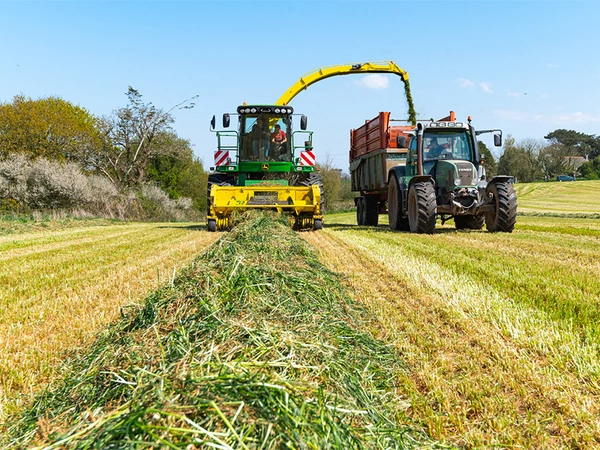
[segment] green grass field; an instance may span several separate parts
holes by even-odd
[[[141,306],[127,308],[124,316],[98,335],[95,344],[82,346],[73,358],[45,376],[52,388],[16,409],[15,396],[24,390],[16,372],[5,371],[5,381],[14,383],[7,402],[13,406],[4,442],[9,447],[80,448],[114,446],[181,448],[542,448],[598,448],[600,442],[600,258],[599,181],[568,183],[540,183],[516,185],[520,212],[513,234],[455,230],[451,220],[430,236],[390,231],[383,216],[379,227],[357,227],[354,213],[327,215],[324,231],[295,233],[260,213],[231,232],[208,235],[218,241],[162,289],[153,290]],[[41,273],[60,273],[60,282],[46,276],[48,289],[63,293],[65,305],[79,286],[110,286],[111,275],[98,278],[98,266],[119,265],[130,253],[164,245],[170,239],[190,240],[191,229],[156,230],[149,225],[107,226],[28,233],[22,230],[0,238],[0,258],[11,254],[15,267],[36,261],[43,270],[22,271],[12,293],[42,282]],[[34,323],[40,312],[52,310],[52,296],[40,297],[27,308],[1,318],[16,330],[23,315]],[[129,269],[110,290],[135,278],[136,256],[130,256]],[[80,320],[102,330],[108,318],[94,322],[94,314],[83,315]],[[68,311],[52,319],[55,327],[72,325]],[[111,249],[110,240],[119,239],[129,250],[121,254]],[[199,253],[209,242],[195,229]],[[27,343],[38,351],[49,337]],[[41,352],[36,364],[49,364]],[[56,266],[48,265],[57,251]],[[57,257],[60,249],[69,263]],[[26,348],[15,345],[12,353]]]

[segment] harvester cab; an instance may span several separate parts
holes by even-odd
[[[481,229],[485,223],[488,230],[509,232],[513,230],[516,220],[516,197],[512,183],[512,178],[507,176],[497,176],[488,181],[478,151],[477,136],[483,133],[494,133],[494,144],[499,147],[502,143],[502,130],[475,130],[469,117],[467,123],[457,121],[452,111],[449,116],[441,120],[418,124],[409,146],[406,166],[394,168],[394,172],[390,174],[398,183],[390,188],[399,191],[394,198],[402,198],[402,204],[393,206],[397,212],[389,223],[391,227],[397,229],[409,228],[413,232],[431,233],[435,228],[436,216],[440,216],[442,223],[446,220],[453,218],[458,229]]]
[[[312,141],[312,131],[307,130],[307,118],[303,115],[299,117],[299,130],[294,130],[294,119],[298,119],[291,106],[271,105],[240,105],[236,114],[223,114],[223,130],[216,130],[216,117],[212,117],[211,130],[217,135],[217,149],[214,156],[214,166],[209,175],[208,190],[207,226],[210,231],[223,230],[231,227],[233,211],[244,211],[250,209],[266,209],[288,214],[290,225],[295,229],[321,229],[323,222],[323,189],[321,177],[315,173],[315,157]],[[226,130],[231,126],[232,116],[238,117],[237,130]]]

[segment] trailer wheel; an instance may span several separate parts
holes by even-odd
[[[465,215],[461,216],[454,216],[454,220],[456,229],[467,229],[480,230],[483,228],[485,217],[484,219],[484,215],[475,216],[473,215]]]
[[[429,182],[416,182],[409,188],[408,203],[408,214],[410,229],[411,232],[432,234],[435,230],[436,222],[436,198],[433,185]]]
[[[516,223],[517,209],[517,200],[515,191],[513,185],[507,182],[498,182],[488,185],[488,190],[493,196],[494,210],[485,214],[485,222],[487,230],[491,232],[512,232]]]
[[[370,226],[377,226],[378,224],[379,213],[378,202],[378,197],[367,196],[369,197],[364,197],[365,225]]]
[[[402,218],[402,198],[396,175],[392,174],[390,177],[388,185],[388,210],[389,226],[391,230],[409,231],[409,227],[408,218]]]
[[[364,197],[358,197],[357,202],[357,224],[360,226],[364,226],[366,223],[365,206]]]

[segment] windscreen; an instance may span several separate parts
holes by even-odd
[[[474,155],[468,131],[461,131],[459,132],[437,132],[433,133],[429,132],[424,134],[423,151],[425,161],[441,159],[459,159],[473,161]]]
[[[292,162],[291,145],[291,120],[290,116],[273,115],[262,114],[258,115],[248,115],[241,116],[240,130],[241,132],[241,161],[279,161]]]

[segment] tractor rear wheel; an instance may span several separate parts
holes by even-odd
[[[494,205],[494,210],[485,214],[485,222],[487,230],[491,232],[512,232],[516,223],[517,211],[517,200],[515,191],[513,185],[507,182],[498,182],[488,185],[488,190],[493,196],[492,204]]]
[[[484,222],[485,219],[483,215],[476,216],[472,215],[464,215],[460,216],[454,216],[454,220],[456,229],[468,229],[479,230],[483,228]]]
[[[408,218],[402,217],[402,200],[401,193],[396,175],[392,174],[390,177],[388,185],[388,210],[389,226],[391,230],[409,231],[409,227]]]
[[[436,222],[436,198],[433,185],[429,182],[416,182],[409,188],[408,203],[408,217],[411,232],[432,234],[435,230]]]

